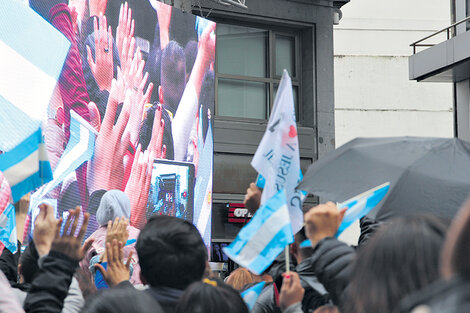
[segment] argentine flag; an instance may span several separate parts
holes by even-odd
[[[281,190],[259,208],[249,223],[241,229],[236,238],[229,246],[223,249],[224,253],[234,261],[242,266],[247,268],[252,272],[259,275],[268,267],[283,250],[285,247],[293,242],[294,238],[290,221],[288,207],[286,201],[286,194],[284,190]]]
[[[17,252],[17,236],[16,223],[15,210],[14,206],[10,203],[0,215],[0,240],[11,253],[14,254]]]
[[[33,194],[31,201],[31,208],[37,207],[42,198],[59,185],[66,177],[77,169],[81,165],[92,158],[94,151],[95,140],[97,133],[95,129],[77,113],[71,110],[70,137],[67,146],[60,159],[54,171],[53,180]]]
[[[373,188],[350,199],[342,203],[337,204],[338,209],[341,209],[347,207],[345,214],[337,232],[335,237],[339,237],[343,231],[349,227],[353,223],[357,220],[365,216],[376,207],[379,203],[386,195],[390,187],[390,183],[388,182]],[[311,243],[308,239],[301,243],[301,248],[307,247],[311,247]]]
[[[4,173],[12,189],[13,200],[18,201],[23,195],[51,179],[52,177],[45,150],[40,147],[42,143],[42,136],[40,126],[70,46],[70,42],[57,30],[24,3],[17,1],[1,1],[0,6],[0,150],[0,168]]]
[[[265,285],[265,282],[263,281],[246,290],[241,293],[241,296],[246,304],[250,312],[252,310]]]

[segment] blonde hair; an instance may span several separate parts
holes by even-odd
[[[227,284],[231,286],[235,289],[239,291],[242,290],[245,285],[255,282],[252,275],[247,269],[243,268],[239,268],[235,270],[227,277],[226,281],[226,285]]]

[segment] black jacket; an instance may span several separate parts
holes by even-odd
[[[63,307],[64,300],[68,293],[69,287],[76,269],[78,266],[78,261],[72,259],[66,255],[56,251],[51,250],[49,254],[45,256],[40,270],[38,275],[33,281],[30,289],[28,293],[24,304],[24,308],[27,313],[34,312],[49,312],[47,313],[61,312]]]
[[[181,296],[185,292],[182,290],[166,287],[151,287],[143,291],[147,293],[155,299],[160,305],[163,309],[165,313],[172,313],[176,312],[176,306]],[[121,282],[117,287],[122,288],[134,288],[132,284],[128,281]]]
[[[415,308],[422,305],[426,306],[429,313],[439,313],[443,312],[448,313],[455,313],[470,312],[470,277],[466,278],[462,277],[454,277],[453,279],[446,281],[443,280],[436,282],[420,291],[410,295],[401,301],[401,313],[412,313]]]

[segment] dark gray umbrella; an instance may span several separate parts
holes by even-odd
[[[427,212],[444,217],[452,218],[466,198],[470,191],[470,143],[458,139],[406,137],[397,137],[393,138],[357,138],[342,146],[311,165],[299,186],[300,189],[332,201],[341,202],[385,182],[390,182],[391,186],[388,194],[370,215],[382,220],[395,216],[413,213]]]

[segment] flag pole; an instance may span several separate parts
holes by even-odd
[[[285,248],[285,254],[286,270],[286,274],[289,275],[290,269],[290,257],[289,250],[289,246],[288,244]]]

